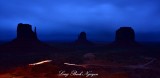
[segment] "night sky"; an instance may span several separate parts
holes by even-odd
[[[92,41],[113,41],[114,39],[115,30],[122,26],[129,26],[133,28],[135,30],[136,34],[136,39],[139,41],[160,41],[160,0],[0,0],[0,40],[11,40],[15,38],[16,36],[16,28],[18,23],[26,23],[31,24],[34,28],[36,25],[37,29],[38,36],[42,41],[49,40],[71,41],[76,39],[79,32],[84,31],[86,31],[89,39]]]

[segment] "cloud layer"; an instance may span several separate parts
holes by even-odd
[[[1,33],[11,32],[13,33],[6,33],[9,35],[7,36],[2,35],[4,34],[0,34],[0,37],[3,37],[5,39],[10,39],[14,37],[15,37],[15,33],[17,24],[21,22],[23,23],[27,23],[32,24],[32,25],[37,27],[40,39],[48,39],[48,40],[61,38],[65,35],[69,36],[71,38],[75,38],[75,37],[80,31],[84,31],[88,32],[89,37],[96,40],[97,37],[100,37],[100,39],[107,39],[111,40],[114,38],[114,34],[115,30],[122,26],[130,26],[134,28],[138,35],[139,34],[152,34],[156,35],[153,37],[158,38],[158,33],[160,30],[160,4],[159,6],[160,1],[156,0],[132,0],[134,1],[128,0],[40,0],[22,0],[1,0],[0,3],[0,11],[1,9],[0,18],[0,29]],[[140,36],[137,37],[141,40]],[[144,37],[149,38],[148,36],[144,36]],[[67,39],[69,39],[68,36]]]

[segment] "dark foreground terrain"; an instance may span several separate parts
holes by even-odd
[[[118,46],[113,44],[109,44],[103,43],[104,44],[84,45],[75,45],[71,43],[50,43],[52,42],[45,44],[40,43],[36,42],[38,43],[32,43],[32,45],[28,43],[23,44],[19,43],[12,43],[2,44],[0,48],[0,78],[87,78],[85,77],[94,78],[159,78],[160,76],[160,44],[158,43],[140,43],[139,45],[133,46]],[[52,60],[52,61],[41,63],[42,62],[46,60]],[[29,65],[32,64],[36,64],[37,62],[37,65]]]

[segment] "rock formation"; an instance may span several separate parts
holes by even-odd
[[[17,37],[13,40],[2,45],[0,51],[3,55],[0,57],[4,58],[8,58],[1,61],[3,62],[4,61],[6,62],[2,65],[0,65],[5,67],[3,68],[11,68],[9,67],[14,66],[25,65],[31,63],[35,61],[44,59],[48,59],[52,58],[53,55],[54,57],[54,53],[60,50],[57,49],[57,48],[50,46],[49,45],[44,43],[39,40],[38,40],[36,32],[36,27],[34,31],[32,31],[32,26],[28,24],[24,24],[20,23],[19,25],[18,23],[17,30]],[[9,57],[8,55],[9,53]]]
[[[30,53],[28,52],[33,53],[33,52],[38,53],[44,53],[45,51],[49,51],[48,52],[52,50],[52,48],[53,48],[54,51],[56,49],[48,45],[40,41],[37,37],[36,28],[35,28],[33,32],[32,27],[32,26],[28,24],[25,24],[19,23],[17,27],[17,37],[15,39],[10,42],[7,43],[7,45],[6,43],[4,47],[8,50],[5,51],[11,52],[12,52],[12,51],[21,53],[23,52]],[[11,51],[8,51],[9,50]]]
[[[78,38],[79,41],[87,41],[86,33],[85,32],[81,32]]]
[[[78,37],[78,38],[75,43],[77,45],[91,45],[92,43],[91,42],[87,40],[87,37],[86,32],[81,32]]]
[[[37,39],[36,26],[35,29],[34,33],[32,30],[32,26],[28,24],[24,24],[20,23],[19,25],[18,23],[17,32],[17,40],[39,40]]]
[[[134,30],[130,27],[121,27],[116,31],[115,36],[115,41],[113,43],[109,44],[109,45],[113,47],[113,46],[116,47],[134,47],[132,46],[136,47],[140,46],[140,44],[136,42],[135,38],[135,34]]]
[[[116,34],[115,41],[119,43],[120,43],[123,42],[121,43],[135,42],[135,34],[134,30],[130,27],[120,27],[116,32]]]

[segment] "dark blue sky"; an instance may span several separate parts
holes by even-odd
[[[110,41],[114,40],[114,36],[115,30],[122,26],[128,26],[133,27],[136,33],[136,39],[140,41],[144,40],[145,41],[160,41],[160,1],[158,0],[0,0],[0,40],[10,40],[16,37],[16,28],[18,23],[28,23],[32,25],[37,27],[38,35],[41,40],[75,40],[77,37],[78,33],[82,31],[86,31],[89,39],[95,41],[95,40],[100,41]]]

